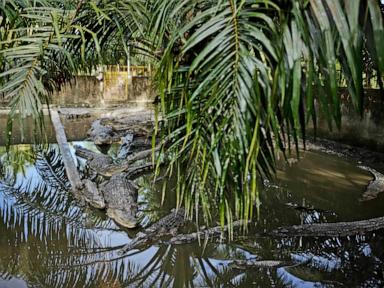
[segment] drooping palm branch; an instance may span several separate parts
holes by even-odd
[[[347,81],[351,101],[358,112],[362,113],[363,101],[362,85],[363,49],[369,51],[379,75],[383,75],[384,59],[381,52],[384,47],[383,17],[378,0],[282,0],[278,1],[260,0],[178,0],[50,1],[3,1],[0,11],[4,32],[0,44],[1,71],[0,76],[1,91],[11,101],[12,109],[10,117],[14,117],[17,111],[39,115],[50,91],[59,87],[79,70],[86,71],[101,63],[112,64],[124,57],[131,45],[137,53],[153,54],[152,61],[158,59],[156,82],[161,102],[159,106],[164,122],[160,134],[168,145],[164,148],[172,158],[168,173],[178,175],[178,204],[183,203],[195,217],[202,206],[206,221],[217,213],[222,224],[234,218],[251,218],[258,201],[257,175],[268,176],[273,169],[277,151],[289,152],[291,141],[297,144],[300,136],[304,138],[307,121],[312,119],[315,127],[320,112],[327,119],[330,127],[341,125],[341,102],[338,94],[336,66],[340,65],[342,74]]]
[[[370,43],[366,47],[377,61],[376,70],[383,71],[380,49],[384,48],[382,15],[377,1],[324,1],[320,0],[302,1],[246,1],[229,0],[225,1],[173,1],[172,5],[163,5],[163,12],[175,19],[172,29],[168,27],[170,20],[161,28],[155,27],[155,31],[163,31],[167,38],[164,53],[159,66],[157,77],[165,126],[162,136],[166,140],[172,160],[169,172],[179,175],[179,197],[190,211],[198,214],[201,206],[207,219],[212,211],[218,211],[222,225],[234,217],[249,219],[258,200],[257,176],[268,176],[273,169],[277,153],[289,151],[292,141],[297,144],[300,136],[304,138],[308,118],[313,120],[315,128],[319,112],[327,119],[330,127],[341,125],[341,102],[337,87],[336,66],[340,65],[347,82],[353,106],[361,113],[363,105],[362,74],[363,44]]]

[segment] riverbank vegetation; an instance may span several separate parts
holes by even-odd
[[[315,127],[319,112],[327,118],[330,128],[341,127],[341,102],[338,93],[338,72],[346,81],[351,102],[359,113],[363,113],[363,73],[368,62],[377,75],[381,88],[384,69],[384,31],[382,6],[377,0],[312,0],[308,1],[224,0],[137,0],[93,1],[5,0],[0,5],[1,36],[0,43],[0,90],[11,105],[8,124],[9,132],[16,117],[31,114],[41,120],[43,104],[49,103],[49,95],[77,73],[94,69],[103,64],[114,64],[126,61],[129,54],[141,58],[155,66],[154,82],[157,93],[157,107],[161,120],[156,127],[154,138],[160,138],[164,144],[162,150],[170,160],[166,173],[177,175],[178,205],[185,206],[190,213],[195,215],[202,211],[206,221],[217,213],[222,224],[235,218],[250,219],[258,205],[258,177],[267,177],[272,174],[278,153],[295,149],[300,138],[306,138],[306,127],[310,120]]]

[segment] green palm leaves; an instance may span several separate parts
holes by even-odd
[[[58,88],[80,71],[87,71],[104,61],[109,53],[102,54],[102,49],[110,51],[109,45],[123,43],[134,32],[142,28],[138,23],[137,16],[144,15],[142,1],[105,1],[98,4],[94,1],[4,1],[0,8],[0,18],[2,30],[0,42],[0,91],[9,102],[11,107],[10,120],[14,118],[20,111],[21,116],[32,115],[39,120],[42,126],[41,113],[44,104],[48,104],[48,94]],[[9,131],[13,121],[9,121]]]
[[[127,0],[103,1],[20,1],[4,1],[1,7],[0,78],[1,91],[10,99],[13,107],[12,116],[18,110],[27,113],[38,114],[50,91],[58,87],[78,70],[85,70],[100,63],[113,64],[126,54],[134,42],[135,52],[154,56],[151,61],[158,60],[156,82],[160,96],[163,124],[157,130],[166,144],[164,148],[171,161],[167,174],[178,176],[178,205],[183,203],[196,218],[202,210],[205,220],[211,219],[213,211],[223,224],[235,218],[249,219],[258,205],[257,178],[267,176],[272,172],[277,153],[289,151],[292,142],[298,143],[300,137],[305,138],[305,126],[311,118],[315,126],[319,114],[328,119],[329,127],[341,125],[341,101],[338,93],[337,68],[341,67],[342,76],[346,79],[352,103],[362,113],[363,95],[362,79],[363,63],[363,49],[368,52],[379,75],[384,71],[384,59],[381,52],[384,48],[383,19],[379,2],[375,0],[276,0]]]
[[[254,1],[222,1],[216,5],[199,2],[199,8],[195,8],[195,15],[172,40],[177,45],[183,43],[180,54],[176,56],[167,51],[163,59],[162,71],[165,62],[170,64],[169,57],[180,59],[173,69],[178,76],[160,75],[160,80],[168,81],[163,87],[180,87],[173,93],[163,95],[170,132],[167,137],[175,140],[170,149],[176,163],[181,160],[177,165],[188,165],[184,189],[192,189],[191,193],[181,192],[184,196],[189,208],[195,208],[197,215],[201,205],[209,219],[210,207],[218,205],[222,222],[225,218],[232,219],[229,207],[233,202],[238,216],[249,217],[256,197],[256,170],[267,173],[273,157],[271,142],[266,141],[272,135],[264,129],[271,122],[270,113],[273,113],[273,105],[269,100],[272,92],[270,63],[276,63],[277,57],[276,50],[270,39],[276,32],[276,28],[269,16],[258,11]],[[269,151],[268,155],[260,152],[260,139],[264,139],[264,148]],[[270,107],[263,109],[263,103]],[[185,39],[184,34],[189,34]]]
[[[377,1],[370,1],[367,5],[361,1],[287,1],[283,4],[272,1],[177,1],[173,5],[177,11],[167,11],[168,15],[177,15],[176,27],[167,31],[169,38],[159,69],[158,78],[166,127],[165,138],[171,142],[168,149],[172,158],[170,173],[177,171],[179,178],[179,200],[184,202],[191,212],[197,214],[202,209],[207,220],[212,211],[218,211],[222,224],[234,217],[250,219],[257,204],[257,175],[268,176],[273,167],[278,151],[285,152],[293,139],[297,144],[299,137],[304,136],[307,119],[311,117],[316,126],[317,112],[321,111],[329,121],[330,127],[334,121],[339,128],[341,123],[341,102],[338,93],[336,67],[340,64],[344,76],[348,81],[348,88],[354,105],[358,111],[362,111],[362,54],[364,30],[382,30],[382,18]],[[376,45],[381,41],[382,33],[373,33]],[[377,48],[369,51],[379,57]]]
[[[47,1],[4,1],[1,8],[3,32],[0,44],[1,69],[2,73],[0,75],[1,91],[9,101],[12,109],[9,116],[10,120],[8,129],[11,130],[12,120],[19,111],[22,116],[33,115],[40,120],[43,104],[48,104],[48,92],[58,88],[71,74],[75,69],[71,56],[65,45],[69,38],[73,37],[70,25],[74,15],[52,5]]]

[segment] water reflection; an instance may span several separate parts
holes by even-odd
[[[252,228],[248,237],[239,237],[232,243],[207,243],[201,246],[196,244],[174,245],[159,243],[141,251],[132,251],[125,255],[120,255],[120,248],[134,237],[138,230],[128,231],[120,228],[102,212],[78,205],[71,196],[58,149],[55,145],[45,146],[23,146],[27,156],[16,160],[17,165],[8,165],[1,170],[0,195],[0,287],[7,285],[11,287],[37,287],[248,287],[323,287],[355,286],[378,287],[383,286],[384,233],[373,233],[362,236],[312,239],[304,238],[276,238],[253,236],[258,232],[282,225],[332,221],[353,216],[333,211],[333,205],[323,205],[326,197],[314,189],[312,194],[294,190],[283,180],[267,188],[261,199],[261,213],[256,226]],[[161,183],[152,187],[150,178],[140,178],[137,183],[140,187],[139,202],[144,226],[163,216],[174,203],[173,197],[167,197],[165,205],[161,207]],[[236,268],[231,265],[234,259],[282,260],[285,264],[279,268]],[[340,173],[347,173],[352,168],[346,165]],[[92,148],[89,143],[76,143]],[[0,158],[3,163],[7,160],[4,154]],[[358,195],[358,189],[351,194]]]

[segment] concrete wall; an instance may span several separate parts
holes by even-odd
[[[103,96],[102,83],[93,76],[78,76],[73,80],[69,83],[63,86],[60,91],[54,93],[51,97],[51,103],[58,106],[65,107],[79,107],[77,106],[93,107],[99,105]]]
[[[317,136],[343,142],[349,144],[368,148],[377,151],[384,152],[384,98],[381,97],[380,90],[374,89],[367,89],[365,92],[365,100],[363,117],[356,113],[350,101],[346,90],[341,90],[340,93],[343,100],[342,109],[342,126],[339,131],[333,124],[333,131],[330,131],[327,123],[323,117],[319,116],[318,130]]]
[[[154,96],[150,78],[145,76],[135,76],[130,79],[128,79],[126,72],[121,72],[112,74],[114,75],[104,74],[103,80],[99,80],[95,77],[91,76],[78,76],[69,84],[65,85],[61,90],[53,95],[51,102],[55,105],[63,107],[108,107],[124,105],[139,105],[145,103],[149,103],[153,102]]]
[[[77,76],[69,83],[63,86],[60,91],[54,93],[51,97],[50,103],[55,106],[64,107],[95,107],[99,108],[126,105],[135,106],[153,102],[154,96],[150,78],[146,76],[134,76],[129,79],[126,72],[105,73],[99,80],[94,76]],[[8,104],[0,94],[0,107],[7,107]]]

